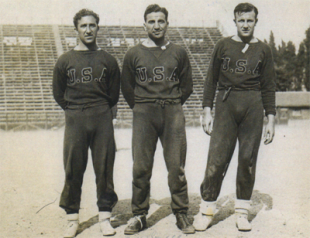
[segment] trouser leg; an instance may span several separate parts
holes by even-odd
[[[150,181],[152,174],[153,163],[154,159],[154,155],[158,138],[158,133],[156,128],[155,121],[159,121],[159,116],[153,103],[137,103],[133,110],[133,131],[132,142],[133,164],[133,178],[132,187],[133,191],[132,198],[132,210],[134,215],[140,215],[147,214],[149,209],[150,187]]]
[[[112,122],[112,116],[110,107],[107,105],[89,109],[89,117],[93,124],[91,140],[90,146],[92,154],[93,165],[96,177],[97,193],[97,204],[100,211],[111,211],[117,202],[118,198],[114,190],[113,175],[115,156],[115,151],[114,132]]]
[[[187,182],[184,169],[186,157],[186,145],[185,120],[184,115],[181,104],[176,105],[167,105],[160,110],[164,110],[164,127],[162,135],[160,137],[163,148],[164,156],[168,172],[168,183],[170,190],[172,200],[171,205],[173,212],[175,213],[179,212],[186,213],[188,209],[188,199]]]
[[[262,100],[261,102],[260,92],[252,92],[252,98],[248,98],[252,103],[248,109],[246,116],[243,119],[239,126],[238,140],[239,142],[239,156],[238,160],[237,181],[237,199],[250,200],[252,193],[254,185],[255,179],[256,166],[257,158],[258,153],[261,139],[263,126],[263,118],[264,116],[263,111]]]
[[[218,95],[218,99],[216,105],[216,109],[214,121],[213,130],[211,137],[209,149],[207,167],[205,173],[204,179],[200,187],[202,199],[205,201],[216,201],[220,191],[222,183],[235,148],[237,136],[237,126],[232,110],[231,106],[228,100],[224,102],[221,99],[224,91],[220,91]]]
[[[80,207],[81,193],[81,189],[83,181],[83,176],[87,165],[88,147],[89,142],[88,141],[86,128],[85,126],[86,122],[85,113],[77,110],[66,110],[65,113],[66,122],[64,140],[64,160],[65,180],[65,184],[61,195],[60,202],[60,207],[64,208],[67,212],[78,211]]]

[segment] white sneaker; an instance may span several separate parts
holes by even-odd
[[[110,221],[111,213],[109,212],[99,212],[99,217],[100,229],[104,237],[105,236],[112,236],[116,234],[116,231],[114,229],[111,225]]]
[[[236,224],[239,231],[251,231],[252,227],[251,223],[249,222],[247,216],[248,218],[248,214],[242,213],[237,213],[239,212],[235,213],[236,217]]]
[[[194,226],[196,231],[205,231],[208,227],[212,221],[213,219],[213,215],[206,215],[200,212],[195,216],[194,215],[194,219],[193,226]]]
[[[68,214],[67,217],[68,223],[66,227],[65,233],[64,234],[64,238],[71,238],[75,237],[79,224],[79,214],[75,213],[76,214]]]

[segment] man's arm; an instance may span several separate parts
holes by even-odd
[[[125,55],[122,72],[121,77],[121,90],[124,97],[131,109],[132,108],[133,108],[135,104],[135,96],[134,92],[135,86],[135,69],[131,61],[131,56],[130,52],[126,52],[128,53]]]
[[[188,56],[185,50],[183,52],[183,56],[181,56],[181,58],[183,61],[182,65],[180,67],[181,71],[179,76],[180,84],[180,89],[182,93],[181,100],[181,102],[182,106],[189,97],[193,91],[193,87],[192,70]]]
[[[217,85],[221,65],[221,61],[219,55],[219,44],[217,44],[213,52],[206,79],[205,78],[204,87],[203,100],[202,107],[203,105],[202,125],[203,129],[206,134],[211,135],[213,127],[213,122],[214,120],[211,113]]]
[[[261,85],[261,89],[263,105],[265,110],[265,115],[267,116],[270,114],[276,115],[275,104],[275,93],[276,85],[275,81],[276,75],[274,67],[274,63],[270,47],[266,46],[264,63],[263,65],[260,84]]]
[[[120,88],[120,71],[116,60],[114,58],[114,60],[111,72],[110,71],[110,76],[108,88],[109,88],[108,91],[109,95],[111,98],[110,107],[112,107],[117,104],[118,100],[119,100]]]
[[[268,122],[265,128],[264,138],[264,142],[266,145],[272,142],[275,134],[275,116],[276,112],[275,107],[275,90],[276,86],[275,81],[276,76],[274,67],[274,63],[271,51],[272,50],[268,47],[267,47],[264,67],[262,72],[261,81],[261,88],[263,105],[265,110],[265,114],[268,118]]]
[[[220,40],[216,45],[211,57],[211,61],[208,70],[206,78],[204,82],[203,102],[202,103],[203,108],[206,107],[210,107],[212,110],[213,106],[213,103],[215,95],[217,84],[218,83],[221,64],[220,47]]]
[[[62,64],[60,60],[58,60],[54,68],[53,75],[53,95],[55,100],[60,106],[64,111],[65,108],[67,103],[66,102],[64,98],[65,91],[67,86],[67,75],[63,72],[62,67],[61,69]]]

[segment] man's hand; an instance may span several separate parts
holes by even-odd
[[[271,114],[270,114],[266,117],[268,117],[268,122],[265,128],[264,137],[264,144],[266,145],[270,144],[273,140],[275,132],[275,116]]]
[[[206,134],[211,135],[213,128],[213,118],[211,114],[211,108],[209,107],[204,107],[202,121],[202,125],[203,129]]]
[[[112,122],[114,127],[117,123],[117,119],[113,119]]]

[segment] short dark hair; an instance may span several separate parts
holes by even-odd
[[[168,12],[166,8],[162,7],[161,7],[157,4],[153,4],[149,5],[146,9],[144,15],[144,19],[146,23],[146,21],[147,15],[153,12],[161,12],[165,14],[166,20],[167,22],[168,20]]]
[[[93,10],[85,9],[81,9],[80,11],[76,13],[73,19],[74,26],[77,28],[78,22],[82,17],[87,16],[93,16],[96,20],[97,26],[99,23],[99,19],[100,21],[99,15],[92,11]]]
[[[258,11],[258,9],[253,5],[249,3],[241,3],[237,5],[234,10],[234,16],[236,16],[236,13],[246,12],[250,12],[254,10],[255,16],[256,20],[257,19]]]

